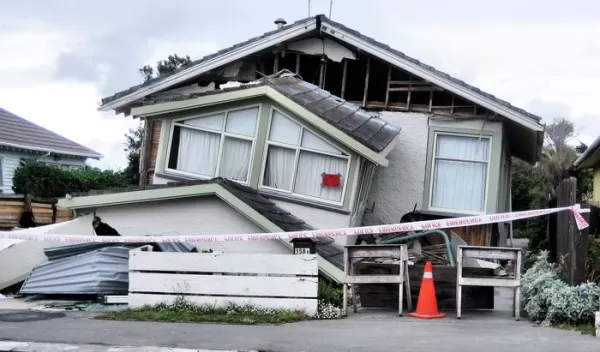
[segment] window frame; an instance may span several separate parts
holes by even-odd
[[[246,181],[236,180],[231,180],[245,185],[249,184],[255,157],[255,151],[259,128],[262,109],[262,104],[258,103],[247,105],[213,111],[206,113],[189,115],[184,117],[172,119],[169,124],[169,136],[167,145],[166,156],[164,159],[164,168],[165,172],[198,179],[211,179],[216,177],[220,177],[219,173],[221,166],[224,142],[226,137],[251,141],[250,160],[246,177]],[[173,141],[174,130],[176,126],[209,133],[220,134],[219,151],[216,167],[215,175],[211,176],[194,173],[171,168],[169,166]],[[258,107],[254,132],[252,137],[225,131],[228,115],[231,112],[250,109]],[[179,122],[220,114],[225,114],[221,131],[213,130],[197,126],[187,125]]]
[[[494,139],[492,135],[484,134],[460,133],[457,132],[433,131],[433,140],[431,152],[430,169],[429,173],[428,198],[427,200],[428,210],[449,213],[458,213],[468,215],[479,215],[487,213],[488,205],[490,182],[490,171],[492,164]],[[437,207],[433,207],[433,190],[435,174],[435,169],[436,161],[441,159],[442,160],[484,164],[486,165],[486,175],[483,208],[482,210],[472,210]],[[487,161],[472,160],[448,158],[443,158],[437,157],[436,152],[438,137],[440,135],[461,137],[468,138],[488,139],[489,143]]]
[[[4,157],[0,155],[0,192],[1,194],[4,190],[4,185],[5,187],[4,180],[4,174],[5,176],[4,169]]]
[[[343,206],[348,190],[348,185],[353,158],[351,153],[345,148],[341,147],[337,144],[333,143],[311,128],[300,122],[277,107],[271,106],[269,113],[267,129],[264,139],[264,147],[262,153],[262,162],[258,184],[258,189],[273,193],[303,200],[337,206]],[[300,154],[303,151],[344,159],[347,161],[346,170],[346,174],[342,182],[342,193],[340,201],[333,201],[311,196],[300,194],[293,191],[295,186]],[[271,145],[295,151],[294,168],[292,176],[291,191],[270,187],[263,185],[269,147]],[[300,127],[299,139],[296,145],[292,145],[269,140],[273,118],[275,112],[277,112]],[[333,147],[339,150],[346,155],[339,155],[301,146],[304,129],[306,130]]]

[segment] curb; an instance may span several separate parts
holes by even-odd
[[[257,351],[223,350],[190,349],[180,348],[173,348],[153,346],[114,346],[92,345],[78,344],[42,343],[11,341],[0,341],[0,352],[86,352],[259,352]]]

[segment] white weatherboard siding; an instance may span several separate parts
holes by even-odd
[[[303,309],[308,315],[315,315],[317,308],[318,267],[316,255],[269,254],[229,254],[161,253],[135,250],[130,252],[129,296],[129,307],[139,307],[144,305],[171,301],[180,295],[190,302],[212,304],[220,306],[230,302],[241,304],[251,304],[268,308]]]
[[[140,203],[96,208],[96,214],[105,222],[112,226],[123,235],[195,235],[230,234],[264,233],[265,231],[223,201],[214,197],[190,198],[184,198],[159,202]],[[221,251],[228,253],[290,253],[289,249],[275,239],[270,241],[213,243],[202,243],[195,245],[199,249]],[[61,229],[66,234],[89,233],[93,231],[91,223],[74,223],[70,227]]]
[[[83,159],[61,158],[63,159],[55,161],[52,157],[45,156],[41,156],[38,154],[0,150],[0,162],[2,165],[2,170],[1,174],[3,179],[0,183],[0,193],[7,194],[12,194],[14,193],[12,189],[14,172],[19,167],[21,158],[38,158],[38,160],[43,162],[78,166],[82,166],[86,163]]]
[[[378,167],[367,203],[368,209],[363,221],[367,225],[372,225],[392,223],[397,223],[404,214],[412,211],[416,202],[418,209],[422,208],[428,136],[428,115],[421,113],[384,112],[380,115],[384,120],[396,126],[401,126],[402,130],[395,146],[388,156],[390,162],[388,167]],[[375,201],[374,212],[370,211],[372,206]]]

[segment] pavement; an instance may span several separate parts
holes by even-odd
[[[233,325],[107,321],[94,319],[98,313],[86,312],[19,311],[0,311],[0,341],[19,343],[43,343],[46,349],[41,349],[40,345],[10,350],[19,352],[32,351],[45,352],[74,351],[79,352],[124,351],[175,351],[179,352],[213,350],[222,351],[317,352],[368,351],[373,352],[397,350],[408,351],[471,351],[504,352],[517,349],[521,352],[562,352],[567,350],[571,352],[600,350],[600,338],[569,331],[539,326],[527,321],[515,321],[510,312],[505,310],[489,312],[463,312],[463,318],[458,320],[451,311],[446,319],[420,320],[406,316],[398,317],[393,311],[361,310],[345,319],[312,321],[273,326],[269,325],[253,326]],[[502,292],[497,296],[498,306],[507,306],[511,297]],[[0,352],[9,351],[0,345]]]

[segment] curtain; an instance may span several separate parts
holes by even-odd
[[[436,142],[436,157],[433,174],[432,207],[471,211],[483,211],[485,207],[486,185],[488,164],[484,162],[469,162],[469,160],[488,161],[490,140],[485,138],[454,136],[438,135]],[[443,158],[464,160],[466,161],[448,160]]]
[[[264,177],[263,185],[269,187],[289,191],[291,190],[291,186],[294,168],[295,156],[296,150],[274,146],[269,146],[268,151]]]
[[[245,182],[247,179],[251,156],[252,142],[248,140],[244,140],[236,138],[226,137],[225,138],[223,149],[223,156],[221,161],[220,176],[231,179]]]
[[[179,170],[211,177],[215,175],[221,136],[218,134],[184,128],[180,128],[180,133],[179,152],[177,162],[177,169]]]
[[[347,159],[340,158],[304,151],[300,151],[297,174],[294,189],[294,193],[310,196],[337,202],[341,201],[344,180],[346,176]],[[342,174],[342,185],[337,188],[322,186],[322,173],[335,174]]]

